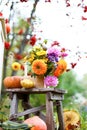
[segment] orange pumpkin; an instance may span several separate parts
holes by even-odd
[[[6,77],[3,81],[5,89],[6,88],[12,88],[10,89],[15,88],[21,88],[21,86],[20,82],[22,78],[21,76],[10,76]]]
[[[37,116],[32,116],[34,117],[29,118],[24,121],[24,123],[30,125],[28,124],[35,125],[30,129],[33,130],[47,130],[47,128],[46,124],[42,119]]]

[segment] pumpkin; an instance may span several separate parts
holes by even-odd
[[[20,82],[21,86],[24,88],[30,88],[34,87],[34,83],[31,79],[25,78],[27,79],[22,79]]]
[[[6,77],[3,81],[3,83],[5,88],[11,88],[9,89],[16,88],[21,88],[22,87],[20,83],[20,80],[23,78],[20,76],[10,76]]]
[[[32,130],[47,130],[47,127],[45,122],[40,118],[38,117],[40,116],[34,116],[32,117],[31,117],[25,120],[24,122],[25,124],[29,124],[34,125],[31,129]]]
[[[0,127],[0,130],[2,130],[4,129]]]

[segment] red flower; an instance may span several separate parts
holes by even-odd
[[[8,42],[3,43],[5,44],[5,49],[7,49],[7,51],[10,47],[10,43]]]
[[[30,39],[30,43],[33,47],[35,44],[37,39],[36,39],[35,35],[31,37]]]

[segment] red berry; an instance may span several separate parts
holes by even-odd
[[[7,51],[10,47],[10,43],[8,42],[3,43],[5,44],[5,49],[7,49]]]

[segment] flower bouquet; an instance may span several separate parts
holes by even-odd
[[[58,77],[62,74],[67,70],[67,61],[66,63],[65,58],[68,54],[67,55],[67,51],[66,49],[61,47],[59,43],[56,41],[54,41],[51,45],[47,45],[47,41],[45,41],[36,45],[35,43],[32,47],[32,48],[29,49],[28,54],[24,57],[22,61],[23,61],[23,62],[26,66],[26,67],[24,65],[24,70],[25,70],[27,74],[24,75],[27,75],[28,74],[31,80],[32,78],[35,83],[35,86],[37,86],[41,87],[41,84],[39,84],[39,81],[43,81],[43,83],[42,87],[56,87],[58,85],[59,81],[58,82]],[[19,63],[13,63],[12,66],[13,70],[14,69],[20,68],[18,64]],[[27,66],[27,69],[26,68]]]

